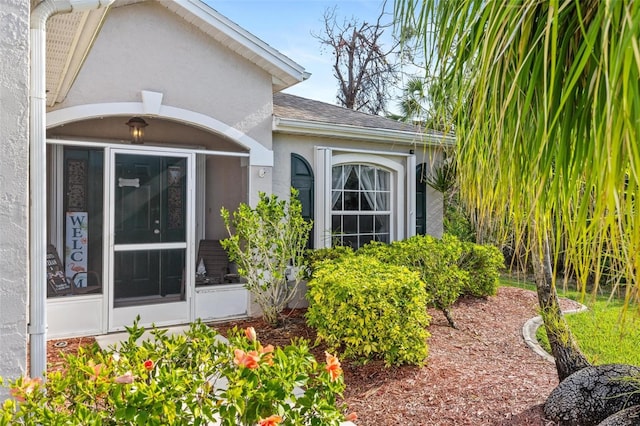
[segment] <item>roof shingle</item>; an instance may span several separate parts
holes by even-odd
[[[379,116],[365,113],[326,103],[289,94],[279,92],[274,94],[273,99],[273,112],[276,117],[290,119],[323,123],[353,126],[366,128],[392,130],[405,132],[416,133],[421,131],[420,127]],[[423,133],[434,135],[442,135],[442,133],[431,130],[427,130]]]

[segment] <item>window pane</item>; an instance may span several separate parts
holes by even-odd
[[[359,240],[360,246],[370,243],[370,242],[375,240],[374,235],[372,234],[362,234]]]
[[[358,231],[357,220],[357,216],[343,216],[343,227],[342,232],[346,234],[356,234]]]
[[[384,243],[389,244],[389,235],[387,234],[378,234],[375,239],[376,241]]]
[[[362,233],[373,233],[374,231],[374,216],[370,215],[362,215],[364,216],[360,216],[360,224],[359,231]]]
[[[390,188],[390,173],[386,171],[378,169],[377,170],[377,174],[376,189],[379,190],[388,191]]]
[[[344,194],[344,210],[351,211],[355,211],[359,210],[359,196],[358,192],[350,191],[345,191]]]
[[[332,189],[342,189],[341,178],[343,171],[343,167],[341,166],[334,166],[332,169]]]
[[[358,190],[359,188],[359,182],[357,170],[358,170],[358,166],[354,166],[349,174],[349,175],[344,185],[344,189],[354,190]]]
[[[384,216],[380,215],[381,216],[376,216],[375,223],[375,232],[376,234],[383,233],[388,233],[390,228],[389,227],[389,216],[385,215]]]
[[[339,191],[333,191],[332,194],[332,199],[336,201],[332,204],[332,210],[339,210],[337,211],[343,210],[343,208],[342,204],[343,200],[342,193]]]
[[[375,197],[374,199],[375,194],[372,192],[367,192],[365,193],[361,193],[360,196],[360,204],[361,206],[360,210],[367,211],[375,210],[374,209],[373,202],[375,201]]]
[[[389,209],[390,203],[389,199],[390,197],[390,193],[386,192],[378,192],[380,193],[376,193],[376,210],[379,211],[388,211]]]
[[[340,233],[342,229],[341,222],[342,216],[338,215],[333,215],[332,218],[332,225],[331,229],[332,233]]]
[[[343,246],[347,246],[356,249],[359,247],[358,244],[358,237],[356,236],[347,236],[343,238],[342,243]]]
[[[376,189],[375,168],[370,166],[362,166],[361,171],[361,189],[369,191]]]

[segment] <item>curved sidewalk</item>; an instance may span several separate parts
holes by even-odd
[[[556,359],[544,349],[539,343],[536,337],[537,330],[543,323],[542,316],[535,316],[524,323],[522,330],[522,336],[525,342],[534,352],[548,361],[554,363]],[[580,304],[580,307],[576,309],[562,310],[563,314],[570,314],[582,312],[589,310],[587,306]]]

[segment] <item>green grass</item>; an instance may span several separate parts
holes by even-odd
[[[590,362],[594,364],[623,363],[640,365],[640,316],[634,312],[630,312],[623,318],[623,305],[621,301],[615,300],[608,302],[608,296],[598,296],[595,301],[584,302],[590,310],[581,313],[565,315],[565,317],[578,342],[581,349]],[[519,287],[535,291],[535,284],[528,282],[524,282],[506,278],[501,278],[502,285]],[[536,335],[537,339],[545,350],[550,351],[549,345],[544,327],[540,327]],[[573,291],[559,291],[559,296],[576,300],[580,300],[580,293]]]
[[[504,286],[515,287],[533,291],[536,292],[536,287],[534,283],[530,281],[523,280],[519,280],[511,277],[503,276],[500,279],[500,286]]]

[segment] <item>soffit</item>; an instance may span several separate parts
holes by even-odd
[[[91,11],[59,14],[50,17],[46,27],[46,80],[47,104],[51,106],[64,99],[83,63],[97,34],[106,13],[106,9],[99,9]]]

